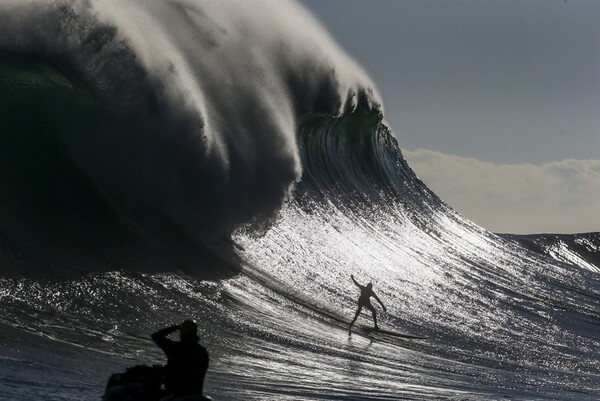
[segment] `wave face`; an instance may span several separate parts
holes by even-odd
[[[600,275],[584,262],[597,254],[578,252],[579,259],[556,260],[480,228],[449,208],[412,172],[384,120],[382,107],[369,79],[336,46],[306,12],[292,2],[208,2],[196,1],[48,2],[4,3],[0,15],[0,142],[0,255],[3,259],[0,295],[0,397],[11,399],[98,399],[108,375],[138,362],[159,363],[163,357],[147,338],[153,330],[187,318],[195,318],[212,359],[205,389],[218,400],[409,399],[596,399],[600,388]],[[348,275],[370,282],[389,310],[379,318],[383,328],[425,336],[425,341],[347,332],[359,296]],[[362,315],[358,324],[369,323],[370,316]]]

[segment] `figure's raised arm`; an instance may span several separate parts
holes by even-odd
[[[151,335],[153,341],[163,350],[171,346],[173,341],[168,339],[167,336],[172,333],[178,330],[179,326],[178,325],[174,325],[162,329]]]
[[[351,278],[355,285],[362,289],[364,287],[361,285],[355,280],[353,275],[351,275]]]

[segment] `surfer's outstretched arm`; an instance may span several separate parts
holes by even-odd
[[[351,278],[355,285],[362,289],[363,288],[365,288],[361,285],[355,280],[353,275],[351,275]]]
[[[378,297],[377,295],[373,294],[373,296],[382,307],[384,312],[387,312],[387,310],[385,306],[382,302]]]

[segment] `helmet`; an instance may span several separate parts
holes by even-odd
[[[182,323],[179,326],[180,335],[184,336],[191,335],[197,335],[198,328],[196,323],[191,320],[187,320]]]

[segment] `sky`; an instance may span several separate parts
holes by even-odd
[[[530,233],[548,232],[565,233],[600,231],[600,0],[301,0],[347,52],[365,68],[377,86],[384,100],[385,115],[408,162],[423,181],[456,210],[493,232]]]

